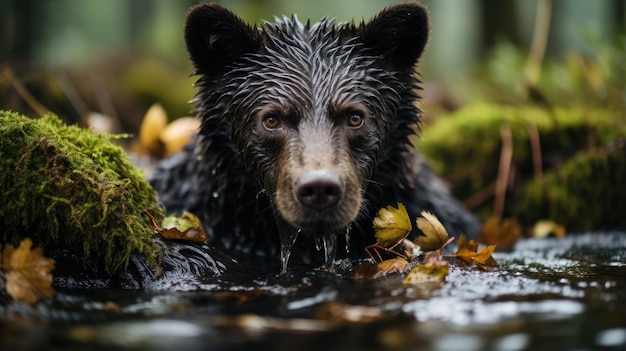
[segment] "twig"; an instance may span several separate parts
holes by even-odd
[[[15,75],[13,71],[10,67],[5,67],[3,74],[9,81],[23,100],[40,116],[45,115],[49,110],[32,95],[21,81]]]
[[[482,204],[494,196],[495,188],[495,182],[489,184],[475,192],[468,198],[463,202],[464,207],[470,210],[476,209]]]
[[[537,84],[543,59],[545,55],[550,28],[552,5],[552,0],[538,0],[531,46],[527,60],[524,68],[523,77],[523,84],[524,94],[528,96],[533,87]]]
[[[498,173],[495,190],[494,209],[494,216],[499,219],[501,219],[503,215],[507,184],[508,184],[511,165],[513,152],[512,136],[510,126],[506,125],[502,125],[500,129],[502,144],[500,156]]]
[[[534,177],[536,182],[541,183],[543,174],[542,165],[542,156],[540,138],[537,126],[535,123],[529,123],[527,127],[529,139],[531,145],[531,149],[533,164]]]

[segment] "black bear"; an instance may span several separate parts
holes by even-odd
[[[316,24],[299,22],[295,16],[264,24],[261,28],[250,27],[230,11],[216,4],[201,4],[190,9],[185,26],[185,37],[188,53],[195,67],[198,91],[194,100],[201,127],[196,139],[180,153],[163,162],[151,181],[169,212],[189,211],[201,217],[215,246],[241,259],[268,258],[286,268],[288,258],[306,263],[324,260],[331,264],[337,252],[341,256],[357,257],[365,254],[364,247],[374,242],[372,220],[379,208],[400,202],[406,205],[411,218],[416,218],[423,209],[436,214],[452,235],[476,233],[480,224],[450,194],[442,181],[433,174],[415,152],[410,138],[419,131],[421,112],[417,106],[419,85],[414,69],[428,41],[429,31],[427,10],[419,3],[405,2],[385,9],[368,22],[341,24],[325,18]]]

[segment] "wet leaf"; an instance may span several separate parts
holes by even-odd
[[[436,265],[424,264],[420,264],[414,267],[406,276],[403,281],[404,284],[412,285],[416,285],[426,283],[439,283],[444,281],[446,276],[447,276],[449,267],[446,261],[441,261],[447,264]]]
[[[182,240],[196,242],[206,242],[208,238],[201,222],[198,217],[193,214],[185,211],[181,217],[174,215],[165,217],[162,222],[161,226],[159,226],[155,219],[148,211],[144,211],[151,219],[156,230],[163,238],[173,240]]]
[[[373,263],[369,261],[365,261],[358,265],[352,273],[353,279],[360,280],[369,280],[382,278],[393,273],[405,273],[409,268],[409,262],[403,258],[394,258],[392,259],[386,260],[377,263]]]
[[[375,235],[378,242],[382,247],[388,248],[398,244],[399,241],[405,238],[412,229],[412,225],[405,207],[402,203],[397,203],[398,207],[397,209],[390,205],[385,208],[381,208],[373,221],[373,227],[375,231]]]
[[[514,219],[505,219],[501,222],[497,217],[493,216],[486,220],[478,236],[478,241],[487,245],[497,245],[499,251],[507,251],[512,249],[515,244],[519,239],[521,235],[521,230],[518,222]]]
[[[27,238],[21,241],[20,245],[16,248],[12,245],[6,245],[4,249],[1,253],[0,267],[4,274],[6,291],[13,299],[33,303],[43,298],[50,298],[56,293],[52,287],[53,278],[50,272],[54,269],[54,260],[44,257],[42,248],[31,249],[33,243],[31,239]]]
[[[418,227],[424,235],[419,236],[415,239],[415,243],[424,251],[433,251],[438,250],[444,247],[448,240],[448,234],[445,228],[441,223],[436,216],[423,210],[420,217],[415,220]]]
[[[473,239],[469,242],[465,242],[465,237],[461,236],[459,239],[457,255],[455,256],[464,262],[471,265],[474,264],[485,270],[491,270],[496,267],[497,263],[492,256],[493,252],[495,251],[496,245],[487,246],[478,251],[478,245]]]

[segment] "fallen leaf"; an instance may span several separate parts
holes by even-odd
[[[535,238],[544,238],[552,235],[561,238],[565,237],[565,230],[564,226],[558,224],[552,221],[548,220],[543,220],[535,223],[535,224],[532,230],[532,236]]]
[[[424,259],[423,264],[429,266],[447,266],[449,265],[448,261],[444,260],[443,255],[442,255],[440,250],[435,250],[437,251],[432,251],[427,253],[424,257]]]
[[[375,231],[375,235],[378,243],[383,247],[388,248],[395,246],[397,244],[409,234],[412,229],[412,225],[405,207],[402,203],[397,203],[398,207],[397,209],[390,205],[385,208],[381,208],[373,221],[373,227]]]
[[[152,105],[145,114],[139,130],[139,140],[141,149],[146,150],[149,152],[153,152],[160,153],[163,147],[160,139],[162,131],[164,130],[167,124],[167,114],[165,110],[159,103]]]
[[[6,245],[4,249],[1,253],[2,256],[0,269],[4,272],[6,291],[13,299],[33,303],[43,298],[51,298],[56,293],[52,287],[53,278],[50,272],[54,269],[54,260],[47,258],[43,256],[43,251],[41,247],[31,250],[32,244],[32,239],[26,238],[20,242],[19,248],[16,248],[12,245]]]
[[[461,236],[459,239],[458,248],[456,255],[460,260],[470,265],[475,264],[481,268],[481,269],[489,271],[496,267],[497,263],[492,256],[493,252],[495,251],[496,245],[490,245],[485,247],[478,251],[478,245],[473,239],[468,242],[465,242],[465,237]]]
[[[403,281],[404,284],[412,285],[416,285],[426,283],[439,283],[444,281],[449,269],[448,264],[436,265],[423,264],[419,264],[414,267],[406,276]]]
[[[208,238],[201,222],[198,217],[193,214],[185,211],[181,217],[174,215],[165,217],[162,222],[161,226],[159,226],[156,220],[148,211],[144,211],[151,219],[155,229],[163,238],[173,240],[182,240],[196,242],[206,242]]]
[[[448,240],[448,234],[445,228],[441,223],[436,216],[423,210],[420,217],[415,220],[418,227],[424,235],[419,236],[413,241],[424,251],[433,251],[441,249],[445,246]]]
[[[183,117],[175,120],[166,126],[162,131],[160,135],[160,139],[164,146],[165,150],[165,156],[170,155],[180,150],[185,145],[189,143],[200,127],[200,120],[192,117]]]
[[[355,268],[352,274],[353,279],[360,280],[369,280],[382,278],[393,273],[405,273],[409,268],[409,262],[403,258],[394,258],[375,263],[370,262],[372,261],[364,261]]]
[[[521,235],[521,229],[517,221],[514,218],[501,220],[494,215],[486,220],[478,236],[478,241],[487,245],[497,245],[499,251],[508,251],[512,249],[515,244],[519,239]]]
[[[466,243],[466,239],[465,235],[461,235],[458,240],[457,247],[457,252],[463,248],[464,248],[470,251],[477,252],[478,248],[478,244],[476,241],[472,240]]]

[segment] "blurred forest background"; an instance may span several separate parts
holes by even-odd
[[[616,184],[626,184],[624,153],[626,93],[626,0],[423,0],[430,10],[432,31],[429,46],[420,64],[427,124],[423,137],[416,142],[470,208],[485,218],[495,212],[496,217],[513,216],[531,224],[545,217],[574,229],[594,227],[626,227],[625,217],[613,212],[584,215],[589,221],[580,220],[580,211],[589,209],[568,197],[563,199],[563,188],[551,195],[550,171],[564,171],[568,162],[583,154],[593,153],[602,160],[618,155],[605,176],[593,168],[587,172],[607,188],[584,190],[576,199],[590,201],[589,190],[606,208],[625,207],[624,190],[616,191]],[[187,8],[198,1],[140,0],[0,0],[0,109],[9,109],[33,117],[51,110],[70,123],[78,123],[113,132],[136,133],[149,106],[160,102],[171,119],[191,115],[189,101],[194,93],[192,71],[184,47],[182,30]],[[368,19],[384,7],[399,1],[389,0],[218,0],[250,23],[260,24],[265,20],[273,21],[275,16],[297,14],[301,21],[332,17],[341,22]],[[502,153],[508,147],[513,155],[507,160]],[[556,175],[555,184],[568,183]],[[573,188],[589,183],[584,179]]]

